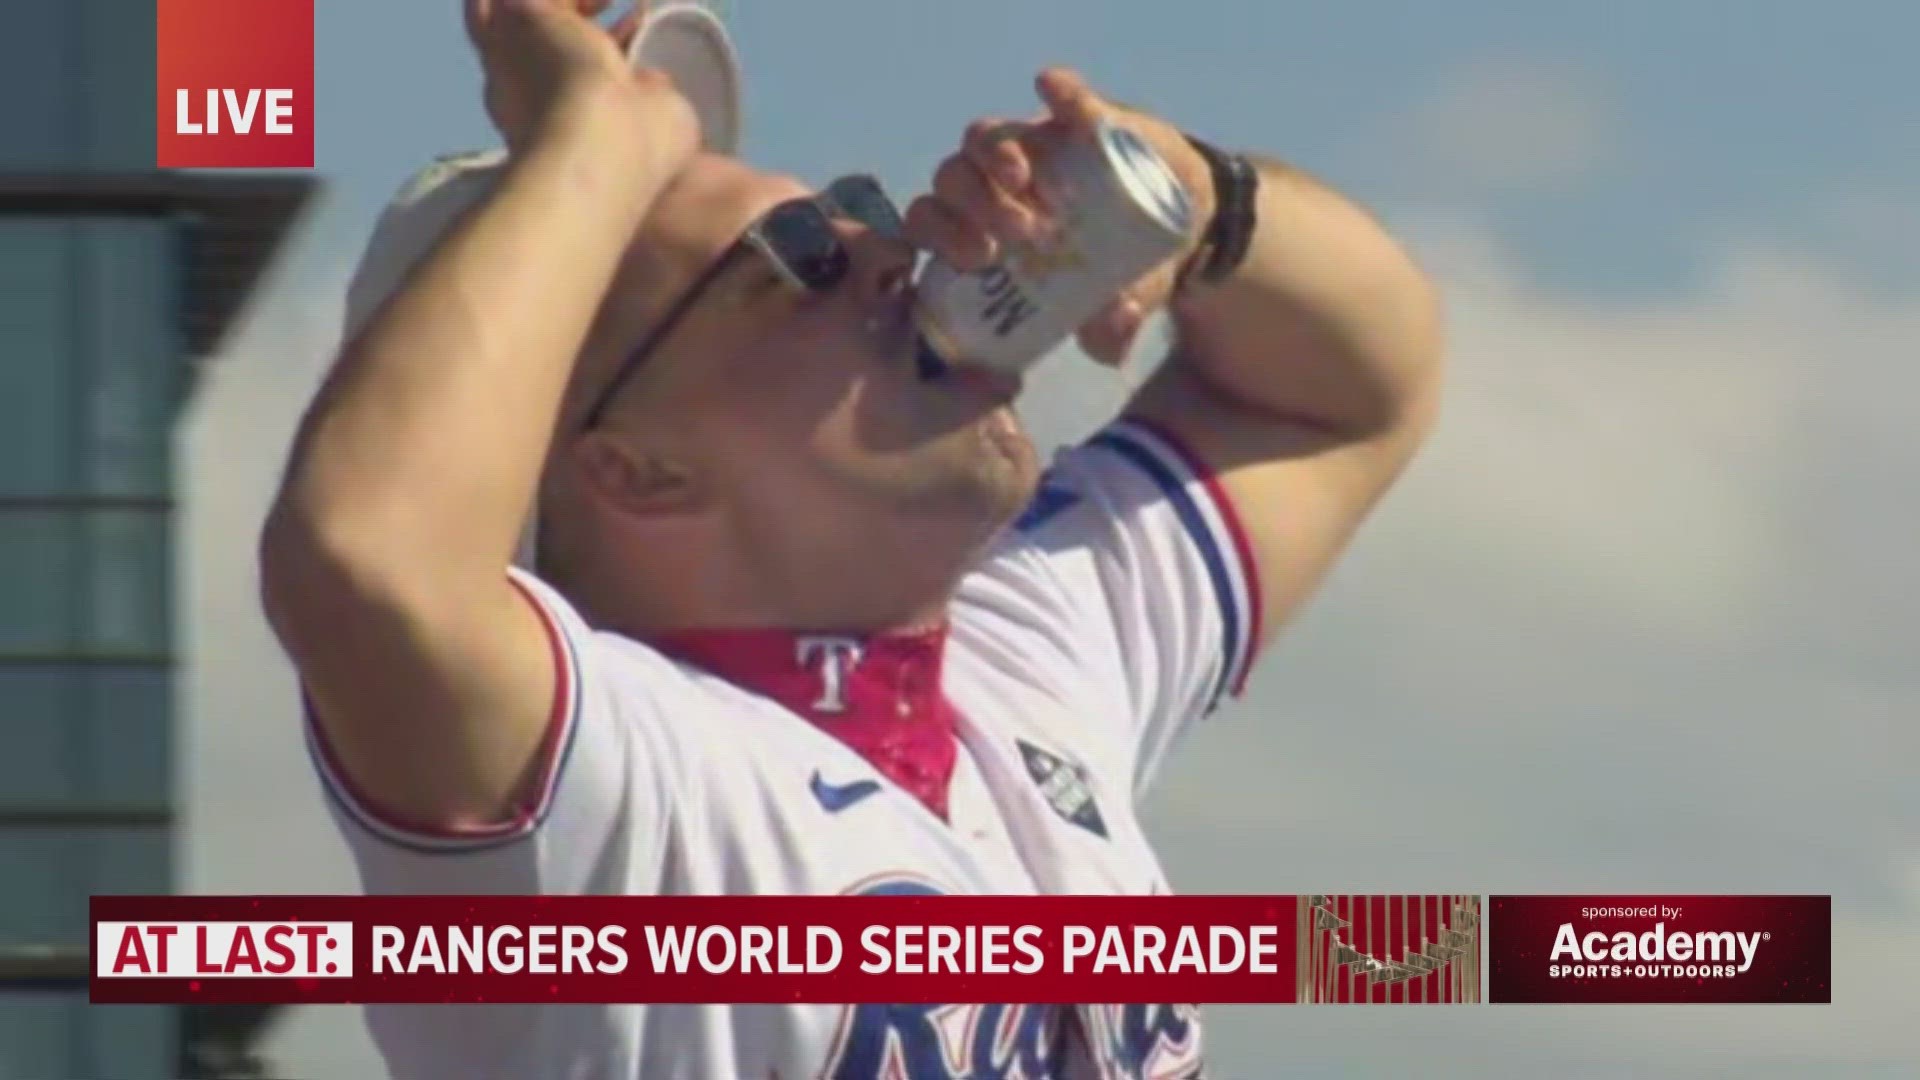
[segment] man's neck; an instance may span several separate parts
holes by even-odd
[[[795,567],[783,574],[730,572],[728,561],[711,558],[667,558],[643,576],[620,566],[611,573],[578,575],[557,584],[595,625],[642,641],[691,631],[762,629],[841,634],[915,633],[945,626],[949,602],[975,557],[935,560],[923,549],[869,554]]]
[[[945,693],[943,669],[947,631],[944,625],[917,632],[811,633],[779,629],[706,630],[668,634],[650,639],[650,644],[668,656],[778,704],[856,752],[875,769],[944,820],[948,811],[948,792],[958,753],[959,716]]]

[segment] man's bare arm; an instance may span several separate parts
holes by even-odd
[[[1176,436],[1221,480],[1251,543],[1264,627],[1270,633],[1313,587],[1371,506],[1406,463],[1429,425],[1438,397],[1442,338],[1436,294],[1409,257],[1366,213],[1320,184],[1279,163],[1262,162],[1255,232],[1240,267],[1227,279],[1174,293],[1178,258],[1149,271],[1078,328],[1080,345],[1099,361],[1118,363],[1147,315],[1170,302],[1178,337],[1173,356],[1124,410]],[[1200,226],[1214,214],[1215,194],[1207,161],[1173,124],[1101,99],[1074,71],[1053,67],[1035,80],[1048,114],[1034,121],[980,120],[969,128],[960,151],[941,162],[932,191],[907,210],[907,235],[962,271],[982,268],[1006,246],[1048,242],[1049,207],[1036,166],[1069,140],[1091,138],[1102,121],[1120,122],[1153,146],[1193,195]]]
[[[1261,177],[1257,228],[1243,265],[1220,284],[1195,283],[1171,303],[1177,343],[1168,363],[1140,390],[1127,410],[1175,433],[1218,474],[1250,538],[1268,633],[1312,590],[1365,515],[1415,451],[1435,413],[1440,383],[1443,328],[1435,292],[1411,259],[1366,212],[1304,174],[1277,162],[1255,161]]]
[[[342,354],[307,416],[262,542],[263,593],[270,620],[298,666],[332,750],[359,788],[381,806],[422,825],[451,826],[497,822],[513,803],[542,740],[558,674],[539,618],[504,576],[545,458],[571,367],[629,240],[652,201],[691,151],[695,135],[686,105],[666,83],[628,81],[611,42],[601,58],[582,34],[601,32],[571,7],[532,14],[506,9],[481,50],[491,78],[522,94],[511,162],[493,196],[452,229]],[[586,57],[620,73],[567,71]],[[518,80],[500,78],[494,64],[522,64]]]

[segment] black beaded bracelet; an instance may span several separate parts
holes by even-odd
[[[1247,255],[1257,223],[1258,172],[1244,156],[1223,151],[1189,134],[1187,141],[1209,163],[1215,194],[1215,208],[1213,218],[1202,238],[1201,246],[1182,274],[1183,280],[1195,272],[1202,280],[1213,282],[1224,279],[1239,267]]]

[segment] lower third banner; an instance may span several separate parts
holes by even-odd
[[[693,1002],[698,1003],[1267,1003],[1314,1002],[1446,1003],[1479,1001],[1478,896],[930,896],[824,897],[93,897],[91,1000],[101,1003]]]
[[[1822,896],[1504,896],[1444,895],[1156,896],[1146,897],[893,895],[825,897],[94,897],[90,1000],[100,1003],[751,1003],[1006,1004],[1301,1003],[1454,1004],[1492,1002],[1830,1002],[1830,898]]]
[[[1150,897],[600,897],[93,897],[93,1002],[264,1002],[309,1003],[469,1002],[1012,1003],[1289,1002],[1299,986],[1298,906],[1294,897],[1230,896]]]

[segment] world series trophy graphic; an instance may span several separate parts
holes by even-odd
[[[1301,896],[1297,908],[1297,1001],[1301,1003],[1473,1003],[1481,1001],[1481,898],[1476,895],[1314,895]]]

